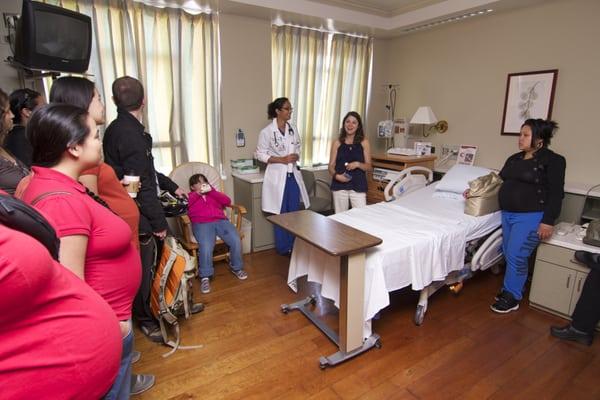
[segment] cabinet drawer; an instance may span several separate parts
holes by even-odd
[[[543,243],[538,247],[537,254],[537,259],[545,261],[559,265],[567,266],[571,267],[573,264],[572,260],[574,260],[574,251],[569,249]]]
[[[588,267],[577,262],[574,257],[574,250],[569,249],[553,245],[543,243],[538,247],[536,260],[541,260],[555,264],[564,266],[579,272],[586,273],[590,272]]]
[[[385,200],[384,194],[384,190],[388,183],[388,181],[384,181],[374,180],[371,176],[367,175],[367,203],[371,204],[383,201]]]

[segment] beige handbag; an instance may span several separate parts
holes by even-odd
[[[499,210],[498,193],[503,181],[497,173],[492,172],[469,182],[469,193],[466,200],[464,212],[469,215],[476,216],[482,216]]]

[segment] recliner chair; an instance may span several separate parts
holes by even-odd
[[[301,172],[310,200],[310,206],[308,209],[324,215],[329,215],[333,213],[333,200],[329,182],[319,178],[315,178],[314,172],[306,169],[302,169]]]

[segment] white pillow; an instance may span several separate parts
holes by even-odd
[[[443,177],[436,187],[436,191],[449,192],[462,194],[465,190],[469,188],[468,182],[469,182],[481,176],[489,174],[491,171],[490,169],[481,167],[458,164],[452,167]]]
[[[435,191],[432,195],[432,197],[437,198],[441,198],[457,200],[464,200],[464,198],[462,194],[452,192],[442,191]]]

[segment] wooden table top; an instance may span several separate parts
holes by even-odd
[[[382,239],[371,235],[309,210],[302,210],[294,212],[268,216],[268,220],[307,242],[333,256],[343,256],[359,252],[382,243]]]

